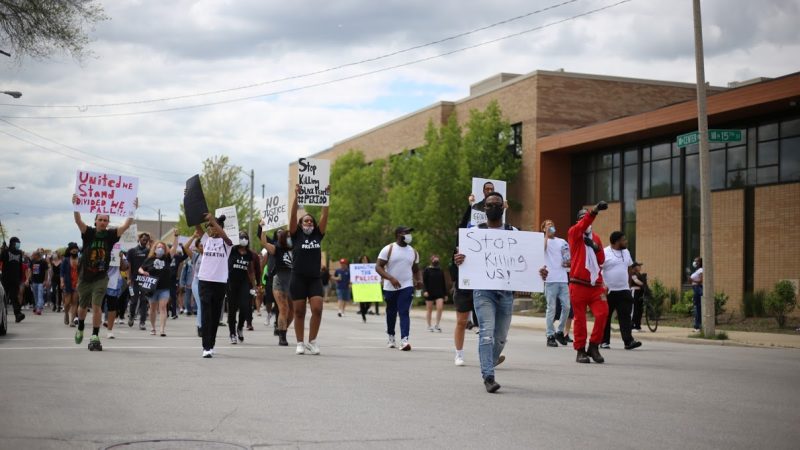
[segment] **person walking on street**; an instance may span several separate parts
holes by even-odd
[[[49,265],[42,255],[41,250],[35,250],[32,254],[26,277],[26,285],[30,285],[33,293],[35,305],[33,311],[35,315],[41,315],[45,304],[45,291],[49,288],[51,279]]]
[[[105,301],[107,308],[107,316],[106,323],[108,339],[114,339],[113,328],[115,323],[115,319],[120,308],[120,303],[124,294],[125,281],[121,275],[128,270],[128,263],[122,250],[119,255],[119,266],[114,267],[110,267],[108,272],[109,280],[105,294]]]
[[[589,363],[591,359],[598,363],[603,363],[604,359],[599,351],[599,346],[602,342],[608,311],[602,274],[600,269],[605,260],[605,255],[600,238],[597,234],[592,232],[591,226],[599,211],[606,210],[608,206],[606,202],[601,201],[590,211],[582,208],[577,215],[577,223],[568,230],[568,240],[571,256],[570,283],[569,290],[571,302],[574,309],[574,329],[575,337],[573,346],[577,353],[576,362],[581,363]],[[587,351],[586,345],[587,337],[586,307],[590,308],[595,319]]]
[[[428,331],[433,332],[441,332],[440,324],[444,305],[444,298],[446,295],[446,285],[443,271],[440,266],[440,260],[438,255],[432,255],[430,259],[430,266],[426,267],[423,272],[423,295],[426,305],[426,318]],[[432,313],[434,305],[436,309],[436,318],[435,325],[432,326]]]
[[[627,237],[620,231],[613,231],[610,236],[610,245],[604,249],[605,262],[602,267],[603,278],[607,289],[608,319],[605,325],[603,341],[600,348],[610,348],[611,324],[611,316],[615,310],[617,313],[617,318],[625,350],[631,350],[641,346],[641,342],[636,340],[632,336],[631,317],[633,305],[633,299],[630,289],[629,282],[634,262],[627,248]]]
[[[129,292],[130,296],[128,326],[132,327],[134,323],[137,311],[139,315],[139,330],[146,330],[146,322],[148,307],[147,297],[141,292],[135,281],[138,270],[147,258],[150,251],[150,235],[145,232],[141,232],[138,238],[138,245],[128,250],[127,257],[129,264],[128,276],[129,282]]]
[[[261,225],[259,225],[259,231],[262,244],[272,258],[273,263],[267,276],[271,281],[272,294],[278,307],[278,313],[276,321],[276,329],[279,340],[279,346],[289,346],[286,337],[287,330],[294,318],[293,302],[291,300],[291,285],[293,262],[293,243],[288,231],[282,229],[276,230],[273,241],[268,240],[265,232],[261,232]]]
[[[255,255],[249,248],[249,237],[246,232],[241,231],[239,235],[239,245],[235,246],[229,257],[228,264],[228,324],[231,344],[237,344],[237,342],[244,342],[244,330],[245,324],[252,320],[252,298],[255,293],[256,284],[255,277]]]
[[[52,255],[50,263],[51,269],[51,285],[53,308],[53,312],[62,312],[62,299],[63,292],[61,288],[61,264],[65,261],[57,250]]]
[[[202,338],[202,324],[201,315],[202,307],[199,294],[199,280],[198,275],[202,260],[203,249],[200,237],[204,234],[201,232],[192,235],[186,245],[187,255],[191,259],[192,269],[191,293],[195,308],[195,321],[198,337]]]
[[[78,285],[79,306],[78,311],[79,323],[75,335],[75,344],[80,344],[83,339],[85,319],[89,305],[92,305],[92,333],[88,347],[90,351],[103,351],[99,336],[99,329],[101,324],[102,304],[109,281],[108,272],[113,246],[130,226],[134,218],[129,216],[119,228],[109,228],[109,216],[99,214],[95,216],[94,228],[87,225],[82,221],[80,212],[74,211],[74,220],[81,233],[83,247]],[[73,195],[72,203],[77,204],[79,200],[77,195]],[[138,209],[138,199],[134,201],[134,209]]]
[[[693,291],[694,322],[693,327],[693,332],[700,332],[702,325],[702,298],[704,293],[703,290],[703,259],[698,255],[694,260],[692,264],[694,271],[690,276],[690,279]]]
[[[413,229],[405,226],[398,226],[395,230],[395,242],[387,245],[379,252],[376,268],[377,273],[384,279],[383,285],[384,299],[386,303],[387,343],[388,348],[396,348],[395,327],[398,315],[400,319],[401,340],[400,349],[404,351],[411,351],[411,345],[409,341],[410,329],[410,320],[409,313],[413,297],[414,288],[422,288],[421,274],[419,268],[419,253],[411,246]]]
[[[8,248],[4,248],[0,254],[0,262],[2,265],[2,284],[8,300],[12,304],[16,324],[25,319],[25,314],[21,312],[21,303],[19,302],[20,290],[24,274],[23,272],[22,259],[23,255],[19,238],[15,236],[10,239]]]
[[[546,313],[546,346],[551,347],[556,347],[560,344],[566,347],[568,343],[564,332],[571,309],[568,284],[568,270],[570,266],[570,258],[569,247],[566,241],[555,236],[556,228],[553,220],[547,219],[541,225],[541,229],[545,236],[545,260],[548,273],[545,283]],[[557,304],[561,309],[558,331],[556,331],[554,324]]]
[[[157,316],[160,316],[160,333],[161,337],[166,337],[165,327],[168,314],[168,309],[167,305],[170,300],[170,284],[171,280],[170,267],[172,256],[165,242],[157,241],[151,248],[147,258],[138,270],[138,274],[156,278],[157,282],[154,290],[147,298],[149,306],[149,312],[151,327],[150,334],[154,336],[157,334],[156,327],[156,322]],[[177,240],[177,232],[174,240]]]
[[[338,307],[338,311],[337,314],[339,318],[344,316],[347,303],[352,302],[349,264],[347,260],[343,258],[339,260],[340,267],[335,270],[333,278],[336,283],[336,287]]]
[[[635,261],[632,267],[633,272],[630,278],[630,286],[633,298],[633,304],[632,321],[631,325],[633,331],[637,332],[641,331],[641,320],[643,312],[643,301],[645,292],[647,288],[647,275],[641,272],[642,263]]]
[[[61,267],[61,285],[63,293],[64,324],[73,327],[77,326],[77,306],[78,302],[77,293],[77,287],[79,275],[79,249],[77,243],[71,242],[67,245],[66,254],[67,256]]]
[[[217,331],[227,288],[227,284],[229,272],[228,259],[233,246],[232,242],[225,232],[224,227],[225,215],[215,218],[211,213],[205,215],[207,234],[203,235],[203,231],[200,225],[196,226],[196,237],[202,236],[203,256],[197,276],[198,282],[198,289],[201,303],[202,335],[203,358],[213,358]]]

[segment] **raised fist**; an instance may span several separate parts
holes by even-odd
[[[607,202],[603,201],[601,201],[596,205],[596,209],[599,211],[606,210],[608,209],[608,205]]]

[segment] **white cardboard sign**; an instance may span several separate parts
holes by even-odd
[[[135,212],[134,203],[138,193],[139,178],[78,170],[76,176],[75,193],[78,198],[77,203],[73,204],[73,211],[97,214],[106,214],[111,216],[132,217]]]
[[[288,197],[284,194],[275,194],[259,200],[258,209],[263,222],[262,228],[266,231],[276,229],[288,225]]]
[[[238,218],[235,206],[229,206],[225,207],[219,208],[215,210],[215,217],[219,217],[224,214],[226,217],[224,225],[224,230],[228,237],[232,242],[233,245],[239,245],[239,229]]]
[[[465,260],[459,267],[459,288],[466,289],[500,290],[530,292],[543,292],[544,284],[539,273],[540,268],[545,265],[544,244],[544,233],[532,232],[475,228],[459,229],[459,252],[465,255]]]
[[[505,200],[506,196],[506,182],[501,180],[494,180],[482,178],[472,178],[472,193],[475,198],[475,202],[472,206],[469,227],[474,227],[487,221],[486,215],[483,209],[483,201],[485,197],[483,191],[483,189],[486,183],[491,183],[494,187],[494,191],[500,193]],[[505,212],[502,219],[505,221]]]
[[[298,196],[298,203],[301,205],[306,205],[329,206],[330,194],[328,189],[330,182],[330,160],[300,158],[298,162],[298,183],[300,186],[300,192]]]
[[[120,238],[118,242],[114,244],[111,255],[110,264],[111,267],[116,267],[120,266],[119,251],[126,251],[135,246],[138,245],[137,234],[138,228],[136,224],[132,224]]]

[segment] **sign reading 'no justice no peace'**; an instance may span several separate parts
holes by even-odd
[[[459,252],[465,255],[465,260],[459,267],[459,288],[464,289],[498,290],[526,292],[543,292],[544,284],[539,273],[540,268],[545,267],[544,240],[544,233],[492,229],[471,228],[467,229],[459,229]]]

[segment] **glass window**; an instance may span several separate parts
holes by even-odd
[[[596,195],[595,194],[595,180],[594,173],[587,173],[586,176],[586,200],[582,203],[591,203],[595,202]]]
[[[672,158],[672,171],[671,175],[672,181],[672,194],[680,194],[681,190],[680,189],[680,162],[681,162],[680,158]]]
[[[654,161],[652,162],[651,181],[651,196],[660,196],[669,195],[671,192],[671,183],[670,170],[671,162],[668,158],[667,160]]]
[[[654,160],[668,158],[671,156],[671,147],[669,143],[654,145],[652,148],[652,159]]]
[[[670,143],[671,147],[672,157],[680,157],[680,153],[681,149],[679,148],[675,142],[671,142],[673,143]]]
[[[615,152],[614,154],[613,152],[613,167],[619,167],[620,165],[621,154],[619,152]]]
[[[798,135],[800,135],[800,118],[796,118],[791,120],[783,121],[780,126],[780,134],[782,138]]]
[[[800,137],[793,137],[795,138],[783,139],[781,141],[780,150],[781,154],[780,163],[780,180],[783,182],[796,181],[800,181]]]
[[[758,140],[761,141],[769,140],[778,138],[778,123],[774,123],[770,124],[763,125],[758,127]]]
[[[711,186],[711,190],[718,189],[725,189],[725,176],[726,172],[725,167],[725,150],[717,150],[719,151],[710,152]],[[687,177],[688,175],[688,168],[687,170]],[[688,158],[687,163],[688,165]]]
[[[636,165],[625,166],[624,170],[623,183],[624,183],[623,190],[624,207],[625,213],[634,212],[635,210],[635,205],[637,186],[637,175],[638,169]]]
[[[645,161],[650,161],[650,147],[643,147],[642,150],[642,160]]]
[[[638,161],[638,150],[634,149],[635,150],[629,150],[625,152],[624,157],[624,163],[627,165],[632,164],[636,164]]]
[[[728,148],[727,168],[729,171],[733,170],[742,169],[746,169],[746,158],[745,147],[742,146],[738,147]]]
[[[728,177],[727,188],[740,188],[746,185],[746,170],[740,170],[738,171],[732,171],[728,172]]]
[[[612,155],[610,154],[604,154],[599,157],[598,165],[598,169],[609,168],[612,166]]]
[[[620,198],[620,167],[615,167],[612,171],[611,197],[608,197],[614,201],[618,201]],[[614,155],[619,155],[618,153]]]
[[[725,148],[726,144],[724,143],[710,142],[709,145],[710,150],[720,149],[721,148]]]
[[[612,201],[612,182],[613,184],[612,175],[612,171],[609,169],[605,170],[601,170],[596,173],[597,178],[596,183],[596,197],[595,201],[604,200],[608,201]]]
[[[757,184],[765,184],[774,183],[778,182],[778,166],[771,166],[757,169]]]
[[[642,164],[642,179],[641,183],[642,189],[642,193],[641,197],[646,198],[650,197],[650,163],[646,162]]]
[[[695,154],[699,152],[699,145],[697,144],[693,144],[688,146],[685,148],[685,153],[688,154]]]
[[[768,142],[762,142],[758,144],[758,149],[757,166],[761,166],[772,165],[778,164],[778,141],[770,141]]]

